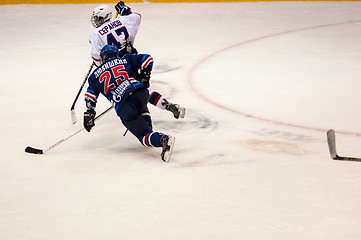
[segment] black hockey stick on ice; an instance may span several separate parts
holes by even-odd
[[[30,146],[26,147],[25,152],[35,154],[43,154],[52,149],[56,147],[62,143],[66,141],[74,136],[85,129],[84,127],[82,128],[68,136],[62,139],[45,149],[38,149],[31,147]],[[109,108],[95,118],[95,121],[102,117],[103,116],[113,108],[114,107],[109,107]]]
[[[330,155],[333,160],[350,161],[361,162],[361,158],[351,157],[346,157],[340,156],[337,154],[336,147],[335,131],[332,129],[331,129],[327,131],[327,138],[330,154]]]
[[[72,122],[74,125],[77,121],[77,119],[75,111],[75,105],[82,90],[91,72],[94,65],[95,65],[93,61],[84,80],[83,81],[81,86],[71,107],[71,114]]]

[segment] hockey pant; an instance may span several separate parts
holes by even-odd
[[[123,124],[133,135],[137,137],[140,142],[145,146],[152,147],[161,147],[160,139],[162,135],[158,132],[153,132],[152,127],[151,118],[148,110],[147,105],[149,98],[149,91],[144,88],[140,88],[133,92],[127,99],[124,103],[122,107],[118,110],[118,114]]]

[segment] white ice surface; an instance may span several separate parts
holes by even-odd
[[[33,155],[23,152],[26,146],[46,148],[81,128],[82,113],[85,107],[81,97],[76,106],[79,123],[71,125],[70,107],[91,63],[88,38],[91,31],[90,14],[95,5],[34,5],[0,6],[0,51],[1,57],[0,134],[0,240],[97,240],[101,239],[208,240],[268,239],[273,240],[361,240],[361,163],[333,161],[329,155],[326,140],[326,129],[335,128],[339,155],[361,156],[361,114],[360,110],[361,70],[361,2],[276,2],[269,3],[130,4],[144,16],[135,44],[140,52],[150,53],[156,61],[151,84],[170,100],[187,107],[185,120],[175,120],[170,113],[150,107],[155,129],[176,136],[176,144],[171,161],[167,165],[160,160],[160,149],[146,149],[129,133],[123,138],[124,128],[113,111],[100,120],[91,133],[82,132],[43,155]],[[110,105],[102,98],[96,111],[100,113]]]

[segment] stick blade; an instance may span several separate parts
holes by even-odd
[[[77,121],[76,112],[75,114],[75,109],[73,109],[72,108],[71,113],[72,124],[75,124]]]
[[[333,129],[329,129],[327,133],[327,138],[330,154],[331,158],[334,160],[346,161],[361,162],[361,158],[351,157],[346,157],[337,155],[336,148],[335,132]]]
[[[331,129],[327,131],[327,138],[329,149],[330,155],[332,159],[338,158],[337,157],[336,144],[335,135],[335,131],[332,129]]]
[[[27,148],[26,146],[25,152],[35,154],[42,154],[44,153],[42,149],[38,149],[28,146]]]

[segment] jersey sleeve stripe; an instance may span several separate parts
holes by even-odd
[[[143,62],[141,66],[142,71],[143,70],[151,64],[153,63],[153,58],[150,56],[148,56]]]
[[[95,103],[97,102],[97,98],[96,95],[92,94],[88,92],[86,92],[85,95],[85,99],[88,100],[89,100]]]

